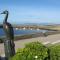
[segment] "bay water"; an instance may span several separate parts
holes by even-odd
[[[15,30],[17,29],[14,29],[14,35],[22,35],[35,33],[44,32],[47,30],[27,30],[29,29],[23,30],[24,29],[20,30],[22,29]],[[1,28],[0,29],[0,37],[3,36],[5,36],[4,30]]]

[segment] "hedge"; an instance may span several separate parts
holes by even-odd
[[[60,45],[54,45],[50,47],[50,60],[60,60]]]
[[[31,42],[33,43],[26,44],[25,48],[21,49],[18,49],[18,50],[15,56],[10,59],[11,60],[36,60],[34,59],[39,60],[45,60],[46,59],[47,60],[48,56],[48,50],[45,46],[38,42]]]
[[[21,49],[18,49],[16,54],[11,58],[9,59],[12,60],[60,60],[60,43],[59,45],[57,44],[49,46],[47,46],[47,47],[42,44],[38,42],[33,42],[28,44],[27,45],[26,43],[25,48]]]

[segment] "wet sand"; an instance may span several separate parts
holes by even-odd
[[[50,35],[46,37],[38,37],[34,38],[26,39],[15,41],[14,40],[15,46],[15,47],[16,52],[18,48],[23,48],[24,47],[26,43],[38,41],[44,44],[48,44],[48,43],[52,44],[59,43],[60,41],[60,34],[56,34],[54,35]],[[2,44],[4,43],[0,44],[0,55],[3,55],[4,53],[4,44]]]

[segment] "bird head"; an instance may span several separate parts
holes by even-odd
[[[6,10],[1,13],[2,14],[8,14],[8,11]]]

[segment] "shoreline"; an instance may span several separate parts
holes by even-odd
[[[15,50],[17,51],[18,48],[22,48],[26,45],[25,44],[32,42],[36,42],[37,41],[41,42],[41,43],[46,45],[47,44],[51,45],[52,44],[56,44],[60,43],[60,34],[55,34],[57,35],[50,35],[46,37],[38,37],[32,38],[28,39],[30,38],[26,39],[23,39],[14,41],[15,45]],[[0,45],[0,54],[4,54],[4,43],[3,43],[1,44]]]
[[[55,31],[53,32],[48,32],[42,33],[44,32],[36,33],[29,34],[21,35],[14,35],[14,41],[17,40],[15,41],[21,40],[33,38],[40,37],[46,37],[50,35],[53,35],[60,34],[60,31]],[[2,38],[2,42],[3,44],[3,40],[7,38],[5,36],[1,36],[3,37],[0,37],[1,40]],[[0,42],[0,44],[1,44],[1,43]]]

